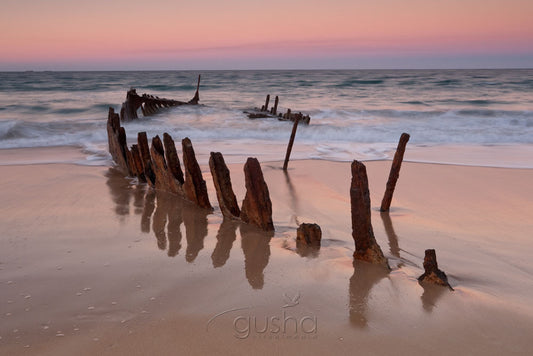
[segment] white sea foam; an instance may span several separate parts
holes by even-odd
[[[129,143],[134,143],[138,132],[145,130],[150,138],[167,132],[173,136],[179,147],[179,139],[190,137],[196,147],[205,145],[207,152],[218,147],[222,153],[241,159],[252,152],[261,159],[282,159],[293,123],[269,119],[249,120],[242,111],[262,104],[266,89],[274,96],[280,95],[280,112],[289,108],[311,114],[311,124],[298,127],[293,157],[338,160],[390,158],[401,132],[411,133],[410,147],[476,146],[481,148],[490,146],[527,147],[533,144],[533,114],[530,95],[533,71],[484,72],[452,71],[346,71],[280,72],[209,72],[204,75],[200,93],[202,106],[172,108],[153,116],[124,124]],[[127,88],[144,84],[138,91],[184,100],[192,96],[194,88],[194,73],[180,72],[133,72],[129,74],[111,73],[59,73],[12,75],[0,72],[0,106],[0,149],[28,147],[77,146],[87,155],[83,164],[108,164],[106,121],[108,105],[118,110]],[[443,158],[442,163],[477,162],[468,159],[451,161]],[[513,157],[501,157],[500,167]],[[525,162],[526,166],[533,166],[533,162]],[[479,164],[486,162],[478,156]]]

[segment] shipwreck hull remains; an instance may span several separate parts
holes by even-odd
[[[157,96],[146,94],[139,95],[134,87],[127,91],[126,100],[122,105],[120,112],[120,121],[128,121],[138,119],[138,110],[141,109],[143,116],[149,116],[155,114],[161,109],[184,105],[197,105],[199,102],[199,89],[201,76],[199,75],[195,94],[192,99],[186,102],[171,99],[161,98]]]

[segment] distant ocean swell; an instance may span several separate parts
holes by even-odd
[[[312,121],[310,126],[301,126],[298,132],[298,140],[319,143],[326,141],[353,142],[395,142],[401,132],[410,132],[412,136],[412,143],[429,144],[462,143],[466,144],[517,143],[533,144],[533,111],[497,111],[475,110],[425,111],[373,110],[350,111],[329,109],[311,112]],[[142,118],[138,121],[125,124],[127,132],[144,131],[159,133],[166,131],[172,134],[202,139],[223,139],[227,140],[256,139],[285,142],[292,124],[272,119],[249,120],[241,111],[209,107],[205,107],[173,109],[149,118]],[[0,120],[0,148],[31,147],[67,145],[82,145],[89,142],[105,143],[107,139],[105,125],[106,111],[103,107],[97,106],[101,114],[101,119],[83,119],[64,121],[31,122],[19,120]],[[78,114],[84,109],[64,109],[55,112],[61,115]],[[93,107],[86,112],[93,112]]]
[[[280,95],[280,112],[289,108],[311,114],[311,125],[298,128],[297,141],[308,150],[298,152],[300,158],[325,157],[336,160],[347,160],[354,152],[364,159],[384,158],[384,152],[394,146],[403,131],[411,134],[410,145],[533,145],[533,70],[366,71],[203,71],[200,91],[200,107],[182,107],[165,110],[154,116],[125,124],[128,137],[133,141],[138,131],[146,131],[150,137],[167,131],[177,140],[186,136],[205,145],[222,141],[231,153],[246,152],[254,141],[283,148],[286,144],[293,123],[269,119],[249,120],[242,111],[262,105],[266,94]],[[108,107],[113,107],[118,111],[128,89],[135,86],[138,91],[179,100],[189,100],[194,94],[198,72],[64,72],[0,73],[0,149],[30,147],[79,146],[92,160],[95,156],[108,159],[107,150],[106,122]]]

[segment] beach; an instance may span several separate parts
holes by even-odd
[[[390,166],[390,160],[365,161],[369,177],[374,233],[391,267],[390,273],[364,263],[353,264],[354,243],[351,234],[350,205],[350,163],[324,160],[293,160],[286,175],[281,169],[282,161],[260,161],[272,201],[275,233],[272,237],[240,222],[223,221],[205,155],[199,158],[214,212],[210,214],[169,193],[155,191],[125,176],[110,166],[92,166],[69,163],[33,163],[40,149],[0,150],[0,184],[2,188],[1,225],[0,354],[70,355],[191,354],[331,354],[335,353],[378,354],[529,354],[533,348],[532,266],[533,191],[530,187],[533,169],[504,168],[404,162],[389,214],[378,212]],[[416,278],[423,273],[424,249],[435,248],[440,269],[446,272],[454,291],[439,287],[421,287]],[[304,254],[295,247],[296,227],[304,221],[321,225],[323,245],[318,253]],[[229,167],[236,197],[240,205],[245,194],[243,163],[230,163]],[[75,148],[55,148],[53,155],[78,160]],[[8,164],[12,155],[31,164]]]

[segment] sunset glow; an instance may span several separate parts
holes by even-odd
[[[253,0],[228,0],[223,2],[211,0],[184,1],[154,0],[149,3],[122,0],[106,1],[101,0],[85,1],[51,0],[46,1],[8,0],[3,2],[0,18],[0,70],[35,69],[187,69],[315,67],[348,68],[371,67],[407,67],[426,66],[445,67],[447,62],[451,67],[463,65],[469,67],[492,66],[529,67],[533,66],[533,20],[533,2],[529,0],[451,0],[442,2],[422,0],[387,0],[365,1],[343,0],[324,1],[320,0],[273,0],[268,2]]]

